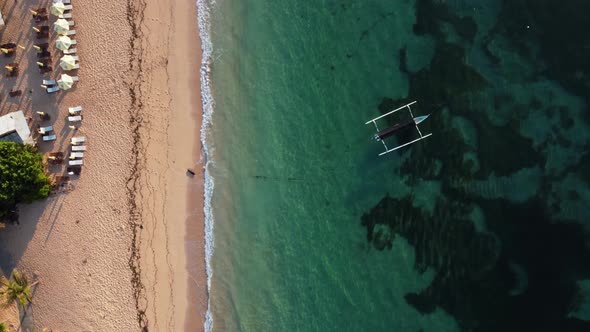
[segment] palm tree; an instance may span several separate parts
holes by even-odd
[[[15,269],[13,269],[11,276],[12,281],[4,277],[0,278],[0,296],[4,302],[4,306],[10,305],[13,301],[17,301],[24,309],[28,303],[33,303],[30,295],[31,291],[31,287],[35,285],[37,282],[30,285],[26,276],[21,274]]]

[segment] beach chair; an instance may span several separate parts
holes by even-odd
[[[69,55],[74,54],[78,51],[77,50],[76,48],[70,48],[70,49],[62,51],[64,55]]]
[[[67,174],[70,175],[80,175],[81,171],[81,167],[79,166],[70,166],[72,167],[67,167]]]
[[[71,152],[69,159],[70,157],[70,159],[83,158],[84,154],[83,152]]]
[[[66,168],[67,173],[68,171],[68,175],[80,175],[81,172],[82,174],[82,167],[78,166],[73,166]]]
[[[41,74],[45,74],[53,72],[52,71],[52,67],[50,66],[43,66],[45,67],[40,67],[39,70]]]
[[[71,27],[73,27],[75,24],[75,22],[73,21],[68,21],[68,25]]]
[[[48,13],[48,9],[45,7],[39,7],[35,9],[34,10],[30,9],[31,14],[32,12],[33,17],[40,15],[47,15]]]
[[[47,32],[40,32],[36,34],[36,39],[45,39],[49,38],[49,33]]]
[[[74,82],[78,82],[79,81],[79,77],[77,76],[71,76],[71,77]]]
[[[68,121],[71,122],[80,122],[82,120],[82,116],[78,115],[76,116],[68,116]]]
[[[74,16],[70,13],[65,13],[63,14],[58,16],[58,18],[63,19],[69,19],[73,17]]]
[[[45,134],[51,131],[53,131],[53,127],[51,126],[48,126],[44,127],[40,127],[38,130],[39,133],[41,134]]]
[[[42,84],[46,86],[49,86],[56,85],[56,81],[54,80],[43,80],[43,83]]]
[[[70,160],[69,163],[70,166],[82,166],[83,164],[83,160]]]
[[[35,16],[34,17],[34,21],[37,23],[39,23],[43,22],[48,21],[48,17],[49,18],[47,14],[43,14]]]
[[[47,25],[44,25],[40,26],[35,26],[34,25],[33,30],[38,33],[41,32],[48,32],[50,31],[50,27]]]
[[[55,164],[61,164],[63,161],[64,157],[64,153],[62,152],[49,152],[47,158],[48,163]]]
[[[40,67],[38,68],[49,67],[51,66],[51,59],[49,58],[40,58],[42,59],[38,59],[37,64]]]
[[[82,106],[77,106],[75,107],[69,107],[68,110],[69,114],[74,115],[77,113],[81,112],[82,110]]]
[[[63,159],[64,155],[64,153],[62,152],[50,152],[49,151],[48,156],[55,160],[56,159],[61,159],[59,158]]]
[[[53,87],[48,87],[46,90],[46,91],[48,94],[57,92],[58,90],[59,92],[59,87],[57,86]]]
[[[55,134],[53,135],[47,135],[42,137],[43,141],[52,141],[56,140],[56,136]]]
[[[80,69],[80,65],[81,64],[78,63],[74,64],[73,68],[70,70],[73,70]]]
[[[69,3],[72,3],[68,1],[67,3],[69,4],[65,5],[64,7],[64,10],[73,10],[73,6],[70,4]],[[66,4],[65,0],[64,3],[65,4]]]
[[[22,90],[12,90],[9,92],[9,96],[12,97],[17,97],[22,95]]]
[[[76,30],[68,30],[70,31],[66,32],[66,36],[72,36],[76,34]]]
[[[36,114],[39,116],[40,120],[45,121],[49,121],[51,119],[50,115],[44,112],[37,111]]]
[[[62,2],[64,4],[71,4],[71,0],[53,0],[53,2]]]
[[[77,41],[75,40],[71,40],[71,45],[76,45],[77,43]],[[74,31],[76,30],[71,30]]]
[[[74,145],[71,149],[73,150],[71,151],[86,151],[86,146],[79,145],[79,146]]]
[[[86,142],[85,137],[72,137],[71,140],[71,144],[74,145],[78,145],[78,144]]]
[[[73,61],[79,61],[79,59],[80,61],[79,56],[73,56],[71,57],[75,60]]]
[[[50,61],[51,56],[51,52],[50,52],[46,50],[41,50],[43,51],[37,52],[37,57],[40,61],[46,58]],[[47,64],[44,63],[45,66],[50,66],[50,65],[49,61]]]
[[[55,183],[61,186],[62,186],[69,183],[70,179],[68,176],[61,176],[57,175],[55,178]]]

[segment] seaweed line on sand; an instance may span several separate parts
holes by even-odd
[[[146,300],[145,287],[141,280],[140,253],[140,239],[139,234],[142,228],[141,217],[141,208],[137,203],[137,194],[140,184],[139,180],[142,167],[142,147],[140,131],[143,123],[142,114],[143,105],[141,93],[142,45],[142,33],[140,29],[144,18],[144,10],[146,5],[144,0],[127,0],[127,19],[130,26],[132,35],[129,42],[129,67],[126,84],[131,98],[131,106],[129,110],[133,144],[132,149],[131,171],[127,181],[127,198],[129,205],[129,224],[132,231],[132,236],[129,250],[130,254],[128,264],[132,274],[131,279],[138,323],[141,331],[148,331],[148,320],[146,314]]]

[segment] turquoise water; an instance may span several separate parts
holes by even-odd
[[[211,308],[215,331],[386,331],[529,330],[544,320],[522,312],[523,323],[515,323],[521,313],[503,313],[540,300],[538,289],[560,283],[556,272],[543,280],[534,251],[558,261],[575,251],[584,253],[557,269],[568,275],[567,291],[544,294],[549,302],[561,293],[558,310],[549,306],[531,307],[531,312],[556,312],[548,319],[559,326],[561,319],[584,328],[583,289],[590,272],[581,261],[589,255],[582,234],[590,192],[586,183],[586,146],[590,142],[586,101],[579,84],[551,76],[550,65],[535,37],[510,33],[514,26],[502,23],[522,19],[507,15],[501,1],[490,1],[484,6],[468,1],[441,2],[400,0],[347,1],[225,0],[212,5],[211,22],[213,48],[212,80],[215,105],[210,139],[210,173],[214,179],[215,252],[212,258]],[[433,113],[422,128],[435,135],[400,152],[377,158],[383,147],[370,139],[375,129],[364,122],[415,98],[414,115]],[[538,227],[538,236],[523,236],[523,230]],[[524,52],[509,39],[525,38]],[[537,250],[552,239],[557,249]],[[545,72],[539,72],[537,61],[543,62]],[[562,246],[562,239],[574,244]],[[551,234],[564,236],[556,241]]]

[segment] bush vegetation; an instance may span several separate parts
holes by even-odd
[[[28,145],[23,145],[12,142],[0,142],[0,220],[3,221],[9,219],[18,203],[29,203],[35,200],[46,198],[51,190],[49,179],[44,172],[44,167],[42,161],[42,155],[38,153],[35,147]]]

